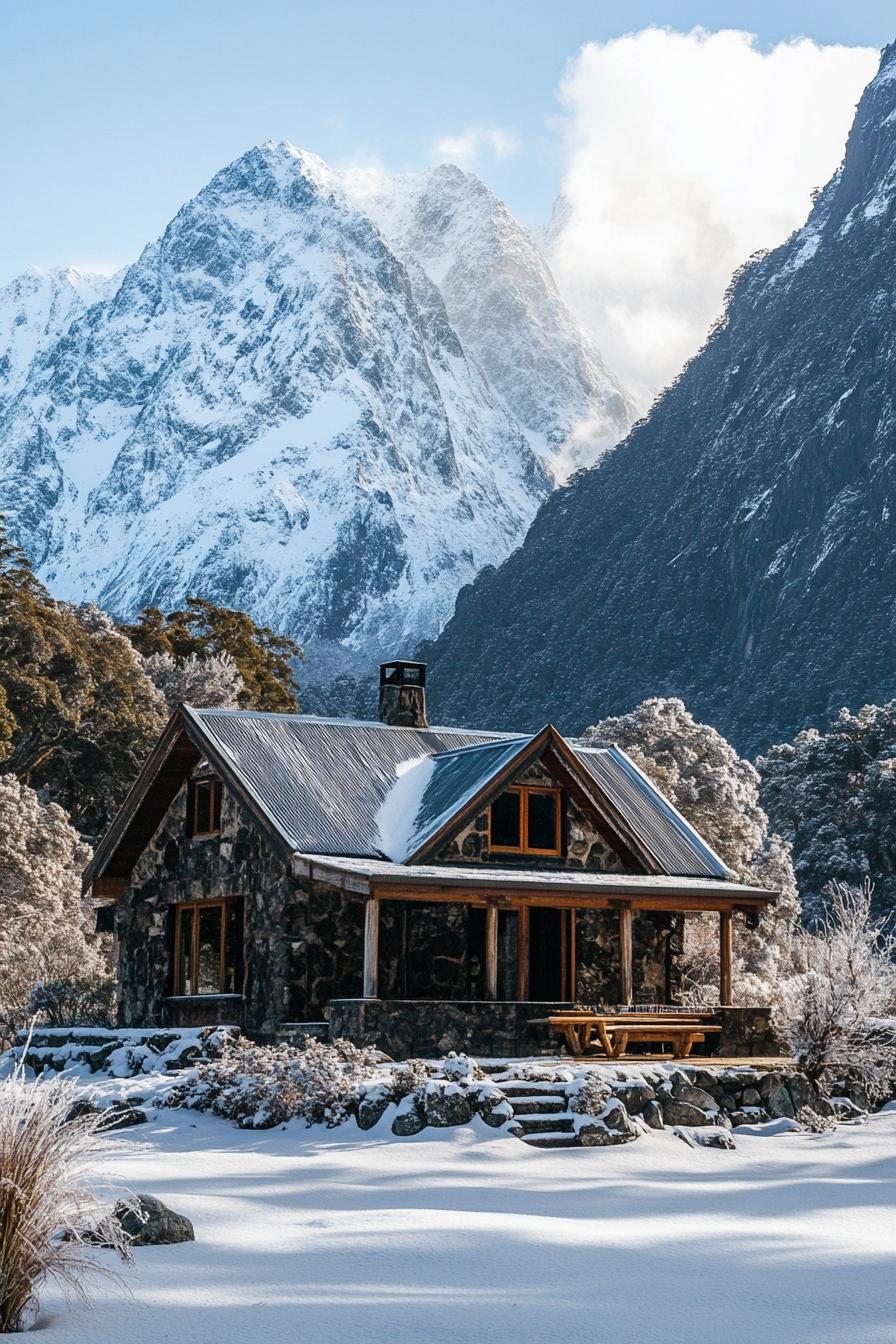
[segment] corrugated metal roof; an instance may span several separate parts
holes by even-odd
[[[730,869],[620,747],[585,748],[571,742],[577,757],[613,802],[626,822],[635,832],[660,864],[663,871],[671,875],[702,874],[723,879],[735,876]]]
[[[481,792],[488,782],[525,749],[531,739],[524,737],[478,744],[439,753],[432,758],[432,769],[413,818],[409,818],[404,834],[393,847],[384,842],[383,849],[396,863],[403,863],[424,845],[471,799]]]
[[[185,714],[194,721],[213,747],[231,764],[245,788],[293,850],[322,855],[384,857],[376,817],[397,778],[396,767],[425,755],[436,757],[413,828],[417,847],[532,739],[516,735],[447,728],[395,728],[376,722],[327,719],[308,716],[185,707]],[[719,879],[734,876],[707,844],[619,748],[585,748],[572,741],[568,744],[613,807],[666,874]]]

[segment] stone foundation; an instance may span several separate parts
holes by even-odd
[[[558,1054],[559,1040],[548,1026],[532,1026],[531,1021],[568,1009],[570,1004],[529,1002],[339,999],[330,1002],[330,1039],[345,1038],[358,1045],[376,1046],[394,1059],[441,1056],[453,1051],[494,1058]]]
[[[721,1007],[714,1010],[722,1028],[717,1047],[712,1052],[723,1058],[731,1057],[771,1058],[779,1056],[786,1052],[772,1030],[771,1019],[771,1009],[767,1007]]]

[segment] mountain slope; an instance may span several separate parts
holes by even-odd
[[[403,261],[326,164],[286,143],[253,148],[214,177],[98,303],[72,305],[72,319],[53,341],[48,325],[0,419],[0,489],[13,534],[29,552],[54,595],[94,600],[121,617],[148,603],[171,607],[194,593],[237,607],[304,641],[361,650],[365,658],[394,653],[439,630],[460,586],[513,549],[552,484],[551,466],[564,447],[538,451],[458,337],[439,290],[410,255]]]
[[[78,317],[90,306],[112,294],[122,278],[79,272],[72,268],[54,268],[46,272],[32,267],[0,290],[0,404],[20,391],[27,381],[33,364],[39,355],[53,346]]]
[[[804,228],[777,250],[746,268],[733,286],[724,322],[652,411],[602,464],[547,500],[519,552],[460,596],[455,616],[429,654],[432,707],[439,720],[531,729],[552,717],[570,731],[655,694],[681,694],[697,717],[711,721],[744,748],[761,747],[839,707],[896,695],[896,509],[894,471],[896,460],[896,228],[896,43],[860,102],[842,170],[821,193]]]
[[[366,206],[400,257],[417,262],[442,294],[451,321],[467,353],[475,358],[510,415],[518,419],[549,472],[560,482],[578,467],[593,465],[606,450],[617,443],[635,418],[634,405],[561,299],[546,262],[534,240],[481,179],[452,165],[442,165],[425,174],[400,178],[364,198]]]

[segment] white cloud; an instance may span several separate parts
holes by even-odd
[[[869,48],[820,45],[802,38],[761,53],[752,34],[734,31],[680,33],[648,29],[610,41],[587,44],[569,66],[560,90],[567,117],[567,166],[563,187],[570,214],[551,255],[555,272],[567,299],[592,332],[609,364],[643,401],[668,382],[699,346],[720,309],[723,293],[733,271],[756,249],[776,245],[805,220],[812,190],[829,179],[841,159],[856,100],[876,69],[877,53]]]
[[[473,168],[485,157],[503,161],[515,154],[519,148],[519,141],[513,132],[501,127],[473,126],[456,135],[444,135],[433,143],[433,156],[440,160],[446,160],[465,168]]]

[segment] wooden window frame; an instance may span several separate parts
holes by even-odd
[[[519,794],[520,798],[520,846],[497,845],[492,843],[492,810],[490,805],[488,815],[488,844],[490,852],[551,857],[562,857],[562,826],[563,822],[562,789],[551,786],[514,785],[507,788],[502,792]],[[554,849],[532,848],[528,846],[528,799],[531,794],[550,794],[556,799],[556,843]]]
[[[220,834],[220,817],[222,797],[221,779],[217,776],[210,774],[197,777],[190,781],[189,798],[189,828],[191,838],[210,838]],[[211,830],[200,830],[198,826],[198,804],[200,789],[210,787],[210,806],[209,810]],[[217,816],[217,825],[214,823]]]
[[[219,900],[204,900],[188,902],[178,902],[175,907],[174,949],[172,975],[173,993],[174,997],[209,998],[232,994],[242,995],[242,988],[235,985],[232,991],[225,988],[227,916],[229,908],[237,903],[240,898],[226,898]],[[190,952],[195,976],[199,961],[199,944],[200,912],[215,909],[220,910],[219,975],[217,991],[194,991],[188,995],[184,989],[184,970],[182,952],[181,931],[184,912],[189,911],[193,914],[193,923]],[[242,915],[245,921],[245,907]]]

